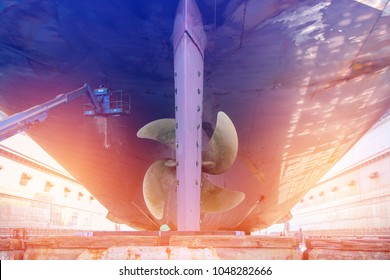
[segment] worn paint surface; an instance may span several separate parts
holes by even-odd
[[[224,213],[207,213],[200,216],[200,229],[225,229],[254,230],[265,227],[283,218],[302,197],[390,106],[389,90],[390,86],[390,20],[387,3],[375,4],[371,1],[275,1],[197,1],[207,38],[204,54],[204,95],[202,120],[205,128],[214,128],[218,111],[224,111],[232,120],[237,130],[239,144],[237,160],[226,173],[207,178],[225,189],[245,192],[245,200],[235,208]],[[161,224],[167,224],[173,229],[177,228],[176,217],[154,218],[145,205],[142,189],[143,178],[149,166],[160,158],[173,158],[171,148],[135,136],[138,130],[152,120],[175,117],[174,53],[171,41],[177,1],[110,1],[84,1],[71,4],[65,1],[4,2],[0,6],[0,49],[2,54],[0,66],[0,109],[8,114],[20,111],[88,82],[96,86],[103,82],[112,89],[126,89],[132,92],[131,117],[109,118],[103,122],[82,116],[83,104],[75,102],[53,111],[44,124],[29,129],[29,133],[100,201],[106,206],[115,218],[139,229],[158,230]],[[176,208],[176,199],[171,199],[165,207]]]

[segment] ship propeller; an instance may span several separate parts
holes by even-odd
[[[230,118],[224,112],[219,112],[217,118],[216,126],[212,136],[202,153],[201,201],[201,212],[208,213],[218,213],[227,211],[237,206],[244,200],[245,196],[243,192],[229,190],[216,185],[209,181],[205,174],[211,174],[215,175],[224,173],[231,167],[234,162],[237,155],[238,145],[238,139],[236,130]],[[143,180],[143,193],[145,202],[147,207],[153,216],[157,219],[162,219],[164,212],[165,202],[167,201],[170,190],[176,188],[176,160],[167,158],[155,161],[148,169]],[[138,131],[137,137],[155,140],[175,149],[175,119],[160,119],[147,124]]]

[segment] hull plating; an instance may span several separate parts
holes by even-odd
[[[269,1],[198,1],[208,41],[205,52],[205,64],[203,118],[205,128],[214,127],[218,110],[226,112],[237,128],[239,147],[237,160],[228,172],[219,176],[209,176],[209,180],[228,189],[245,192],[246,198],[240,205],[224,213],[201,215],[201,230],[230,229],[250,231],[266,227],[282,219],[301,198],[380,117],[390,106],[389,90],[390,16],[385,12],[388,6],[372,7],[360,1]],[[172,33],[177,1],[110,1],[85,1],[71,4],[65,1],[29,2],[0,8],[0,49],[2,54],[0,68],[0,109],[9,114],[20,111],[80,86],[86,82],[96,86],[103,83],[110,88],[128,90],[132,96],[131,116],[116,118],[84,118],[82,100],[52,111],[45,122],[30,129],[29,134],[76,178],[120,221],[138,229],[157,230],[162,223],[176,229],[176,206],[174,192],[161,220],[155,219],[147,209],[142,194],[142,182],[148,167],[156,160],[172,156],[172,150],[158,143],[136,137],[137,131],[148,122],[158,119],[175,117],[174,93]]]

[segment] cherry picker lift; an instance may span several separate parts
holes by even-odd
[[[0,142],[16,134],[24,131],[34,124],[42,122],[47,118],[49,110],[60,105],[70,102],[82,96],[85,96],[84,113],[85,116],[106,116],[128,115],[130,110],[130,103],[128,97],[122,93],[122,91],[111,92],[109,89],[102,86],[92,92],[88,84],[84,84],[84,86],[67,93],[58,95],[57,97],[44,103],[7,117],[4,119],[0,120]]]

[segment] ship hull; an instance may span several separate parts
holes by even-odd
[[[201,213],[201,230],[256,230],[280,221],[301,198],[381,116],[390,107],[389,88],[390,16],[382,12],[386,7],[373,7],[354,1],[284,1],[220,1],[214,6],[205,1],[198,1],[208,39],[205,55],[204,97],[203,120],[206,126],[215,127],[217,112],[224,111],[236,126],[239,141],[238,156],[233,166],[225,174],[208,177],[211,181],[228,189],[245,192],[245,200],[235,208],[223,213]],[[146,124],[157,119],[174,117],[173,49],[170,41],[177,3],[173,0],[163,4],[152,1],[146,3],[115,1],[109,5],[102,1],[86,1],[76,4],[48,2],[18,4],[2,9],[0,18],[1,29],[0,38],[3,59],[0,69],[0,106],[8,115],[17,112],[79,87],[86,82],[129,91],[131,95],[131,112],[128,117],[83,117],[83,100],[78,100],[51,111],[46,121],[29,129],[28,133],[103,204],[116,220],[137,229],[158,230],[163,223],[176,230],[176,210],[175,191],[171,191],[162,220],[155,219],[146,206],[142,190],[144,175],[153,161],[172,157],[173,151],[160,143],[136,137],[137,131]]]

